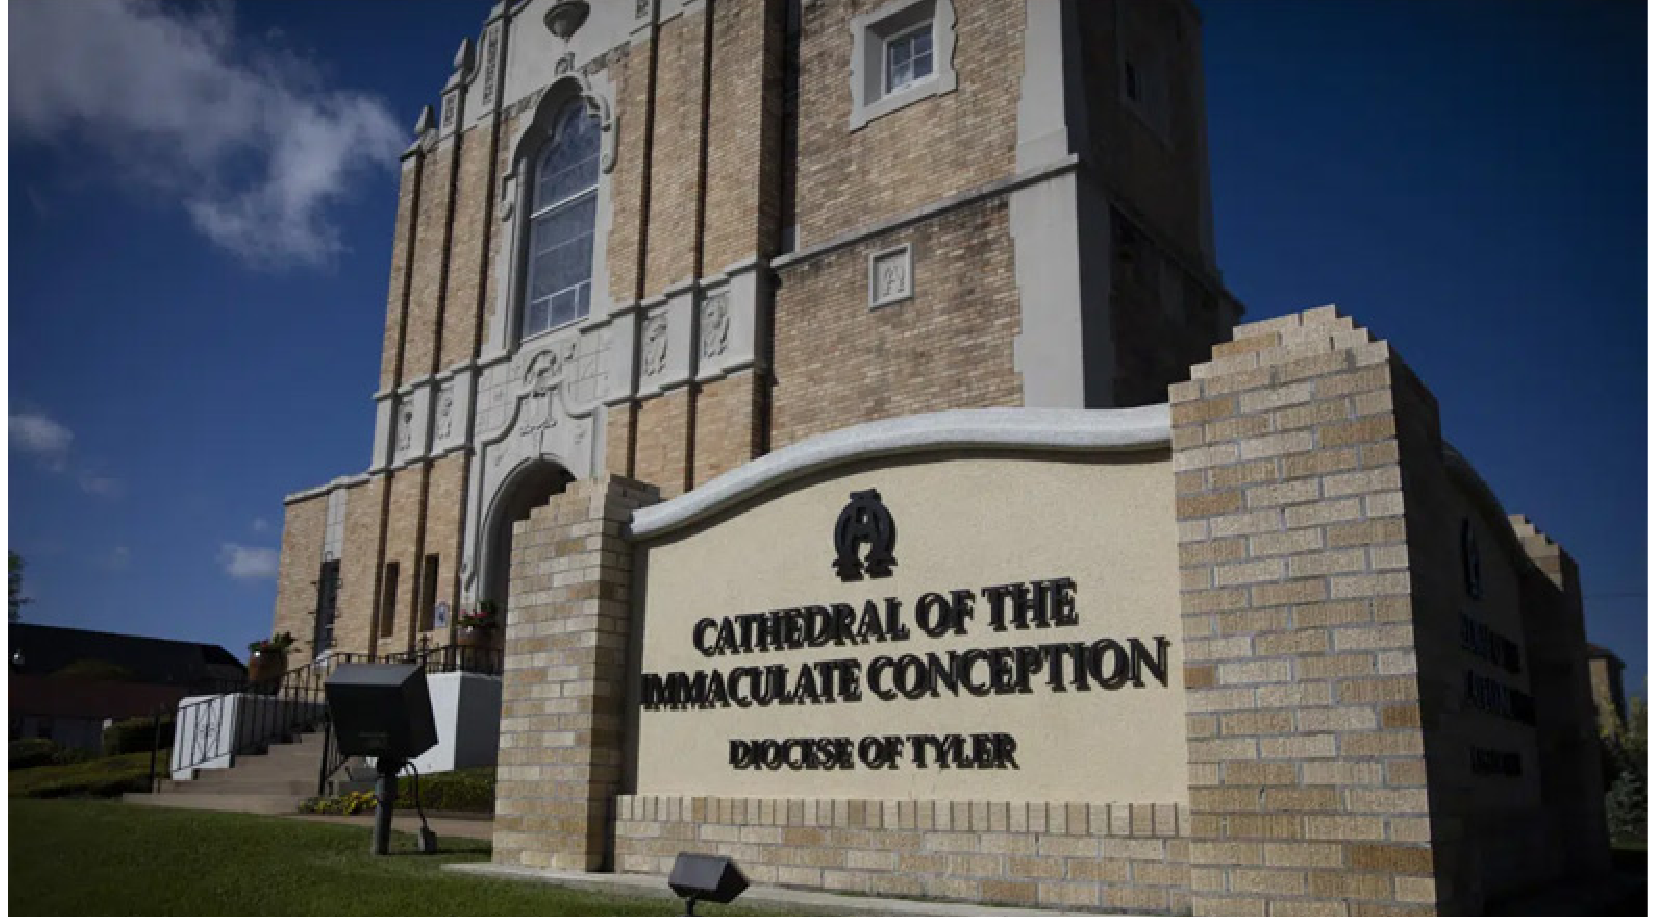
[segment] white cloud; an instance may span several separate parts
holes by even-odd
[[[115,478],[83,471],[79,476],[79,485],[84,492],[95,496],[110,497],[118,497],[122,491],[121,482]]]
[[[15,136],[44,141],[85,139],[108,155],[117,168],[116,181],[137,181],[179,196],[196,227],[214,242],[259,266],[325,262],[342,250],[339,233],[325,212],[363,171],[392,164],[408,138],[379,98],[324,88],[313,69],[275,44],[281,37],[256,39],[238,34],[228,5],[214,4],[192,9],[130,0],[20,0],[10,6],[10,122]]]
[[[228,575],[241,579],[273,578],[277,573],[279,557],[277,549],[264,547],[247,546],[231,543],[224,543],[221,547],[219,557],[220,565]]]
[[[131,560],[131,549],[125,546],[115,546],[103,559],[103,565],[109,572],[120,572],[129,568]]]
[[[9,415],[9,440],[11,448],[32,454],[46,467],[54,471],[62,471],[66,468],[70,447],[74,438],[73,431],[42,413],[36,412],[17,412],[13,410]]]
[[[254,532],[261,533],[268,531],[270,527],[270,523],[264,517],[257,517],[251,522],[251,527]]]

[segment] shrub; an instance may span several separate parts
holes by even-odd
[[[91,760],[98,757],[97,753],[88,749],[77,747],[65,747],[57,749],[52,753],[50,763],[57,766],[76,764]]]
[[[28,738],[9,742],[9,769],[14,770],[48,765],[53,763],[52,759],[58,748],[51,740],[42,738]]]
[[[420,806],[429,811],[439,811],[489,814],[493,812],[496,774],[494,768],[477,768],[419,776]],[[398,791],[400,803],[406,800],[409,805],[413,804],[415,787],[413,778],[406,775],[400,778]]]
[[[118,755],[139,752],[149,752],[156,744],[156,724],[152,717],[135,717],[115,722],[103,733],[103,747],[105,755]],[[171,749],[174,739],[174,717],[168,714],[161,719],[160,749]]]
[[[334,797],[313,797],[300,804],[299,811],[304,814],[349,815],[372,812],[377,808],[377,800],[372,792],[360,791]]]

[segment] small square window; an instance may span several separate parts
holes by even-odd
[[[888,0],[878,8],[852,18],[851,130],[858,130],[875,119],[918,102],[955,91],[957,79],[953,58],[956,41],[954,0]]]
[[[885,66],[885,93],[900,91],[933,75],[932,31],[932,21],[927,21],[886,41]]]

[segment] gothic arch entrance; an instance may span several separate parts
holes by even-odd
[[[542,459],[532,459],[516,469],[500,487],[492,504],[484,531],[485,538],[481,587],[478,594],[479,599],[493,601],[504,615],[507,605],[512,549],[512,528],[514,523],[527,519],[532,510],[545,504],[554,496],[564,491],[573,478],[565,469],[553,462]]]

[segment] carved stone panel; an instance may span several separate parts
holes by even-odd
[[[724,354],[728,348],[730,328],[729,295],[723,291],[709,295],[703,304],[700,317],[701,335],[701,354],[703,359],[714,359]]]
[[[648,379],[661,374],[666,367],[668,344],[668,322],[666,314],[657,314],[646,319],[643,325],[641,351],[641,377]]]

